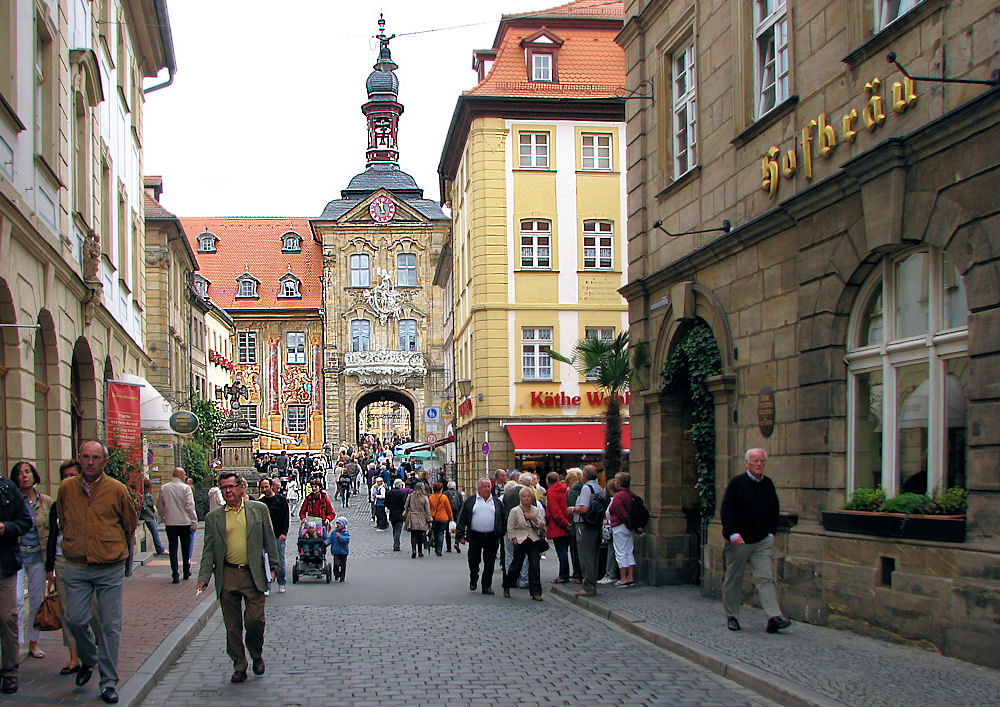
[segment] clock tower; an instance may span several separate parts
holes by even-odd
[[[436,201],[425,199],[414,178],[399,169],[399,121],[404,109],[398,99],[399,81],[389,45],[394,36],[386,36],[384,17],[378,20],[379,55],[366,82],[368,99],[361,108],[367,123],[368,142],[365,166],[311,224],[313,237],[323,248],[323,391],[326,440],[335,449],[342,445],[359,446],[365,434],[376,434],[384,441],[393,436],[424,442],[428,434],[441,435],[436,413],[428,418],[427,409],[445,407],[443,350],[444,290],[434,285],[434,269],[451,223]],[[424,468],[434,468],[433,459]]]

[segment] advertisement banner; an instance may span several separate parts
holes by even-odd
[[[127,461],[132,467],[130,471],[128,485],[141,499],[142,467],[143,455],[140,412],[140,395],[142,386],[109,380],[107,384],[106,412],[107,447],[118,447],[127,453]]]

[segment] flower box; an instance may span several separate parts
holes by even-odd
[[[966,533],[966,515],[915,515],[860,511],[837,510],[822,512],[823,528],[829,531],[897,538],[904,538],[945,542],[964,542]]]

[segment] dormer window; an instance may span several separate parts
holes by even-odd
[[[209,280],[198,274],[193,275],[193,283],[196,290],[203,299],[208,299],[208,292],[210,284]]]
[[[216,242],[220,239],[214,234],[206,231],[198,236],[198,253],[213,253],[217,251]]]
[[[300,286],[301,282],[297,277],[289,272],[279,280],[279,289],[278,298],[301,298]]]
[[[244,274],[237,278],[238,287],[236,299],[259,299],[258,291],[259,281],[246,271]]]
[[[563,43],[561,39],[545,28],[523,39],[520,44],[524,48],[528,80],[534,82],[558,83],[558,52]]]
[[[282,252],[301,252],[301,245],[303,238],[298,234],[294,232],[287,232],[282,237]]]

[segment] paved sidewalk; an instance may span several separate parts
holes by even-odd
[[[142,563],[125,582],[123,601],[124,614],[119,655],[119,689],[122,705],[139,704],[152,685],[154,677],[164,672],[208,619],[216,604],[214,591],[198,596],[195,590],[197,566],[203,541],[203,530],[201,525],[196,536],[191,579],[175,585],[170,582],[169,557],[140,552],[135,559]],[[40,645],[46,656],[42,659],[22,658],[19,674],[20,689],[16,694],[2,696],[3,704],[57,705],[103,705],[99,695],[97,670],[87,686],[77,687],[73,675],[61,676],[58,671],[68,663],[68,651],[62,644],[62,633],[58,631],[43,633]],[[21,656],[27,656],[26,643]]]
[[[896,704],[919,705],[1000,705],[1000,671],[918,649],[885,642],[844,631],[795,622],[790,628],[776,635],[766,634],[764,614],[758,609],[744,606],[741,618],[742,632],[727,631],[720,601],[703,598],[697,586],[637,586],[627,589],[600,586],[596,597],[573,598],[580,585],[554,585],[553,592],[665,648],[780,703],[788,705],[875,705]]]

